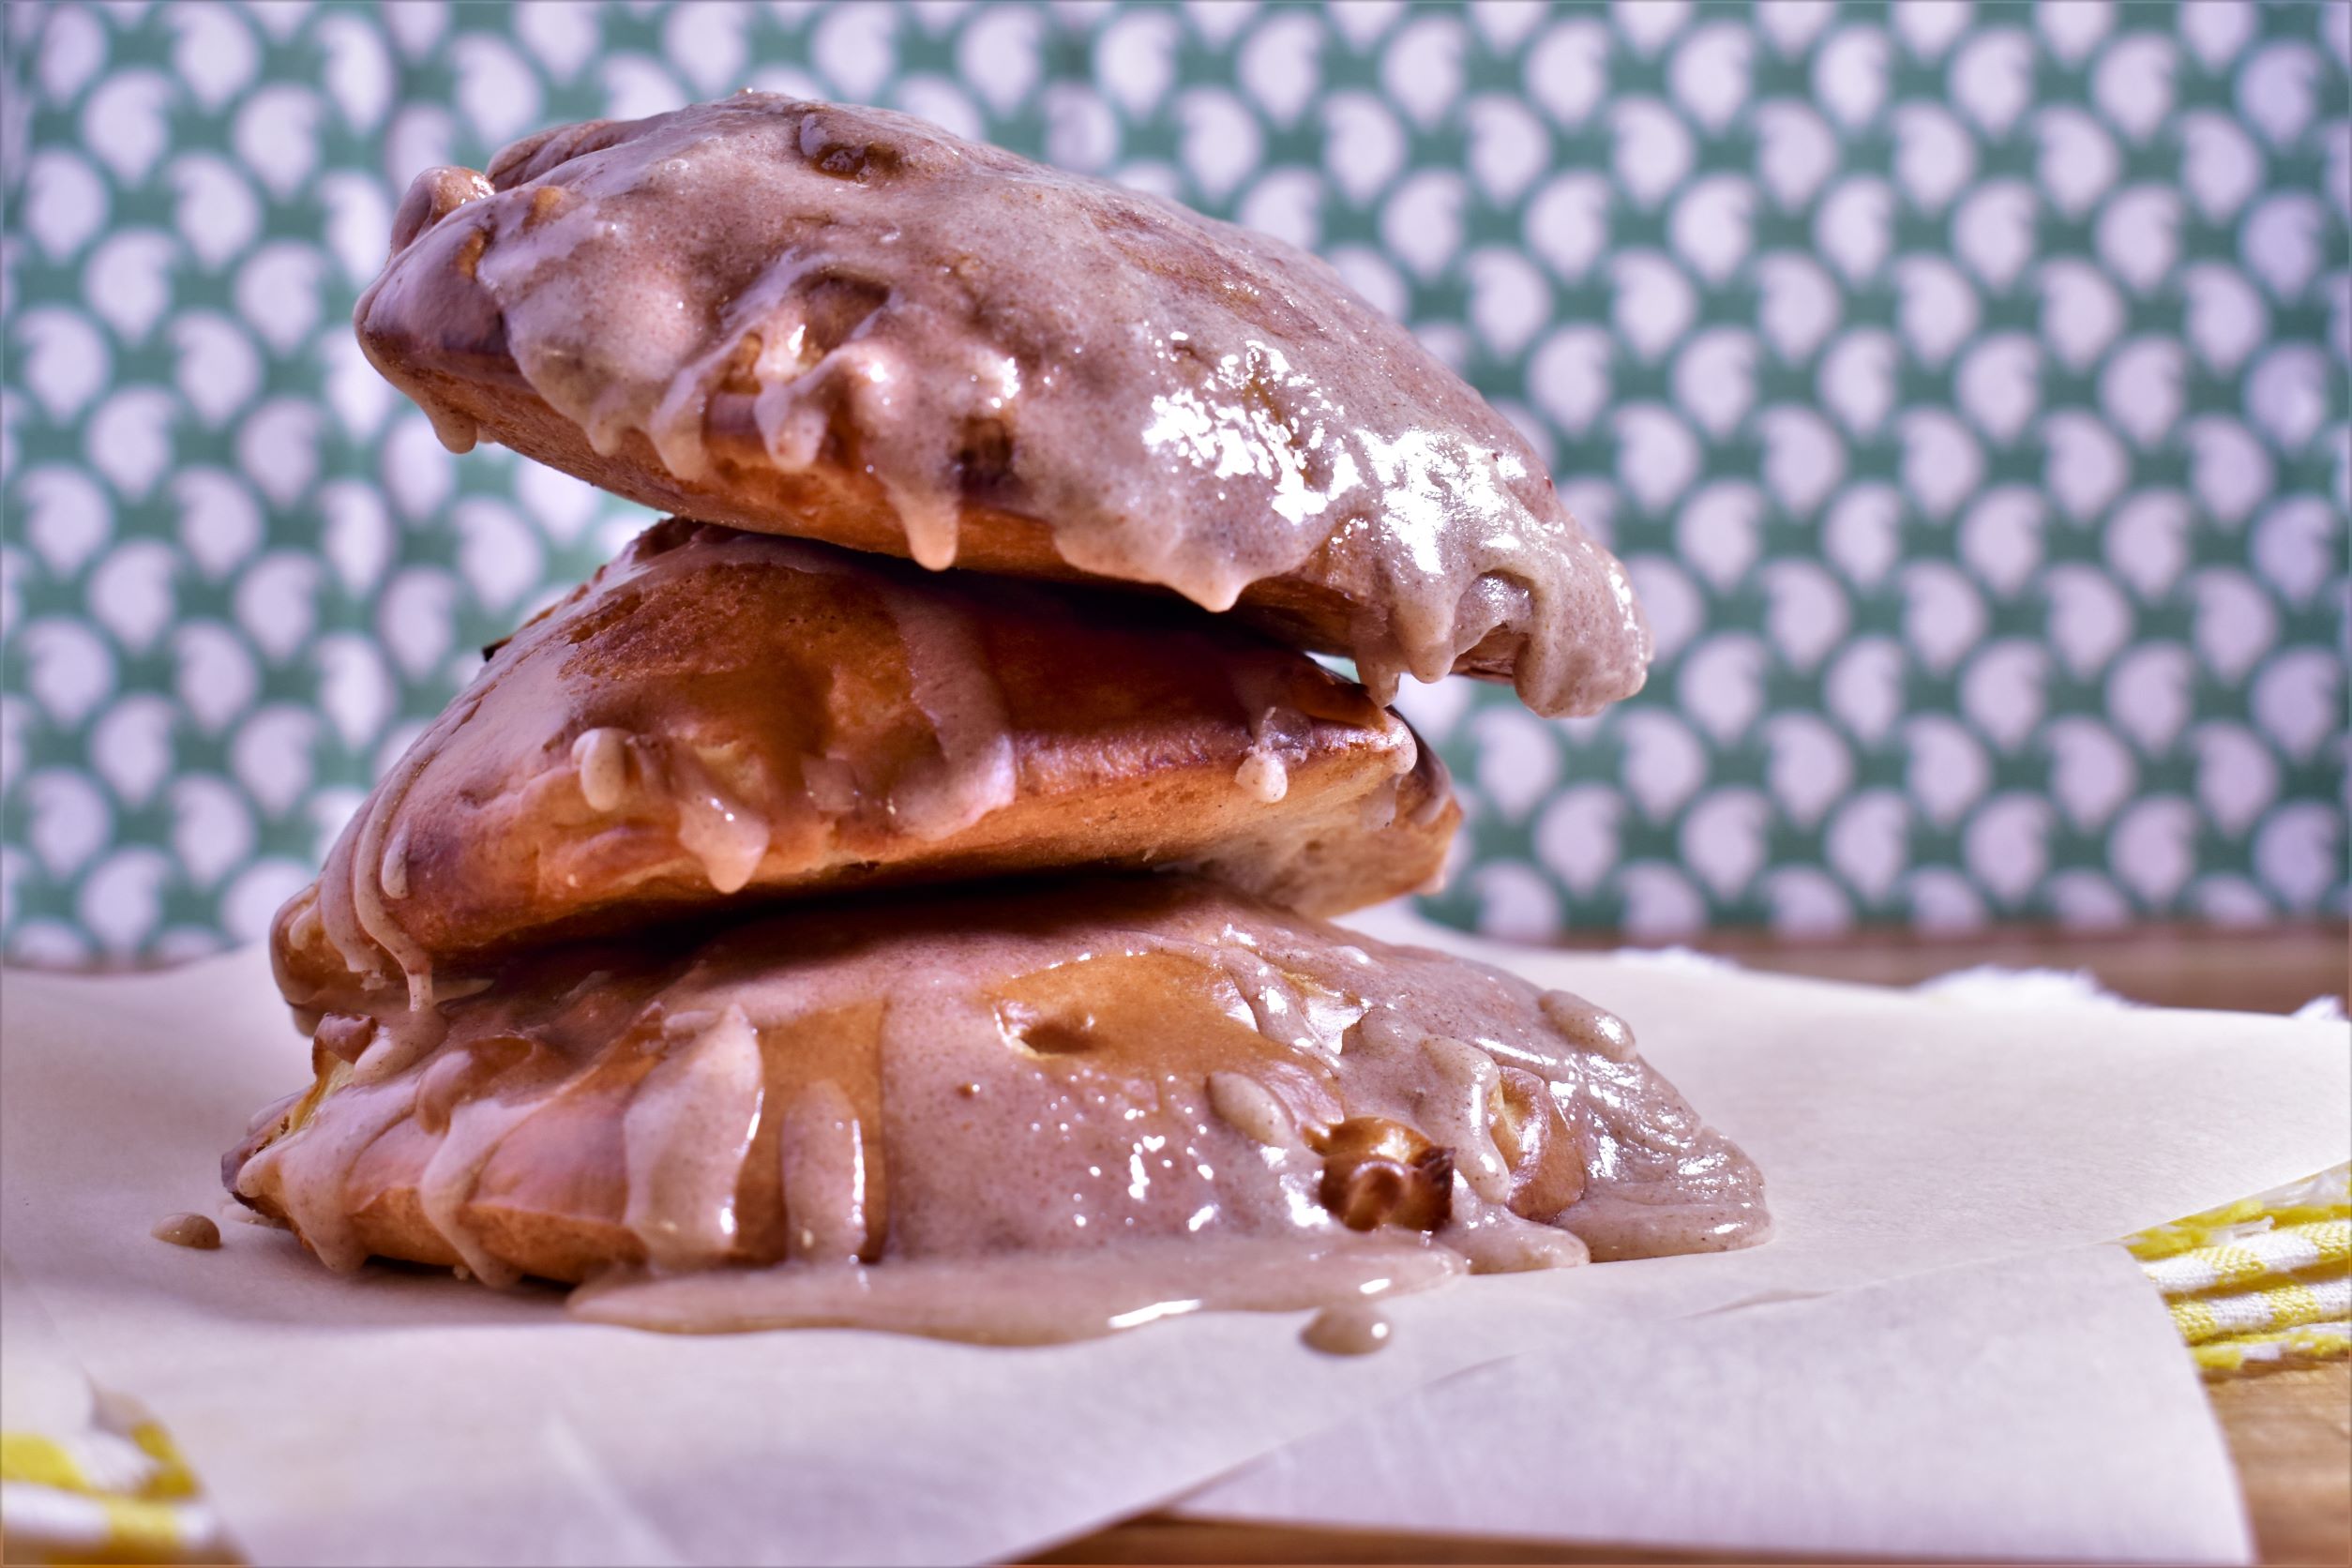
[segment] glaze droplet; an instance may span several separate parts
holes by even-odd
[[[572,758],[579,776],[580,788],[585,803],[595,811],[609,812],[618,808],[626,797],[627,761],[626,738],[619,730],[597,727],[581,732],[573,743]]]
[[[1266,751],[1253,751],[1244,758],[1235,776],[1236,784],[1255,800],[1271,805],[1280,801],[1287,795],[1289,783],[1287,767],[1281,756]]]
[[[174,1245],[201,1250],[214,1250],[221,1246],[221,1236],[217,1224],[209,1217],[195,1213],[177,1213],[167,1216],[154,1226],[150,1233],[154,1238]]]
[[[1350,1356],[1368,1354],[1382,1348],[1392,1336],[1393,1326],[1386,1317],[1370,1304],[1352,1304],[1325,1308],[1315,1316],[1302,1332],[1302,1339],[1308,1347],[1327,1354]]]

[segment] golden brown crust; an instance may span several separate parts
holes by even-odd
[[[1199,865],[1228,882],[1308,912],[1338,912],[1415,889],[1436,876],[1458,816],[1441,766],[1395,716],[1304,656],[1184,606],[1078,590],[998,584],[992,590],[820,546],[673,521],[650,532],[580,593],[507,641],[477,681],[391,774],[338,842],[317,890],[282,912],[274,943],[290,998],[300,1005],[354,968],[389,969],[391,958],[447,965],[525,945],[773,899],[896,882],[934,882],[1072,867]]]

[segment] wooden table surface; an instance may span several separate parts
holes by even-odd
[[[1789,943],[1738,934],[1714,935],[1692,944],[1765,970],[1899,986],[1980,964],[2086,971],[2117,994],[2161,1005],[2285,1012],[2323,994],[2345,997],[2352,940],[2343,926],[2313,926],[2219,934],[2164,928],[2095,936],[2009,930],[1997,937],[1955,942],[1895,935]],[[2262,1563],[2352,1564],[2352,1365],[2339,1364],[2254,1376],[2210,1385],[2212,1399],[2242,1482]],[[1221,1524],[1153,1514],[1081,1539],[1034,1559],[1041,1563],[1632,1563],[1758,1560],[1627,1547]]]

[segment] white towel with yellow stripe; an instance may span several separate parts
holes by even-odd
[[[9,1560],[17,1560],[16,1546],[31,1548],[39,1558],[165,1563],[217,1560],[229,1555],[212,1510],[198,1495],[198,1485],[158,1425],[134,1416],[125,1432],[95,1427],[64,1440],[23,1432],[0,1433],[0,1527],[10,1544]]]
[[[2202,1371],[2210,1378],[2352,1356],[2352,1164],[2276,1192],[2139,1234],[2128,1243],[2150,1279],[2164,1294],[2175,1320]]]

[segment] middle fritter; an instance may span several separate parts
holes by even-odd
[[[1458,815],[1441,766],[1401,720],[1304,656],[1187,607],[1111,592],[990,582],[986,593],[874,556],[671,519],[644,534],[589,583],[494,650],[488,667],[393,770],[336,844],[317,887],[280,914],[279,954],[291,975],[373,971],[426,982],[435,966],[745,898],[841,886],[1086,867],[1184,867],[1309,914],[1338,912],[1412,890],[1437,875]]]

